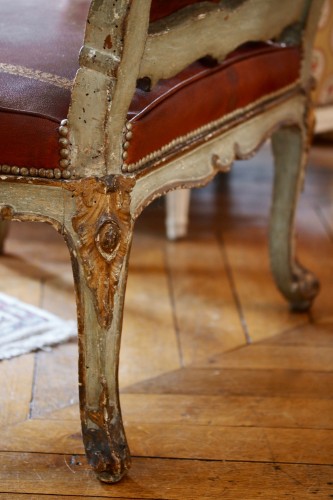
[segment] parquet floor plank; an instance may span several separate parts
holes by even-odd
[[[65,271],[59,271],[59,275],[46,278],[43,282],[41,306],[50,312],[64,319],[71,320],[76,320],[76,308],[74,286],[72,271],[68,269]]]
[[[23,493],[13,493],[15,494],[7,493],[0,493],[0,499],[7,500],[27,500],[25,499],[34,500],[70,500],[74,499],[79,497],[76,495],[69,496],[65,495],[57,496],[59,495],[43,495],[45,494],[38,495],[34,495]],[[87,496],[88,499],[95,500],[101,500],[106,497]],[[121,497],[111,497],[115,500],[129,500],[129,498]],[[80,494],[79,498],[83,498]]]
[[[295,329],[290,329],[267,339],[262,340],[260,344],[283,345],[289,345],[307,347],[305,346],[322,347],[326,347],[331,348],[333,335],[333,323],[328,323],[326,324],[313,324],[305,325]]]
[[[180,338],[182,353],[183,366],[192,366],[208,364],[211,352],[224,351],[245,344],[246,339],[228,277],[227,271],[216,239],[206,238],[204,247],[188,240],[167,244],[167,257],[174,303],[176,322]]]
[[[10,278],[9,280],[5,279],[0,281],[0,292],[5,293],[31,305],[39,307],[41,303],[41,292],[42,286],[39,280],[35,280],[33,281],[29,278],[19,277],[21,278]]]
[[[34,372],[34,354],[28,354],[12,360],[5,360],[0,363],[0,404],[1,408],[0,415],[0,424],[2,429],[10,423],[12,425],[23,421],[27,419],[29,415]]]
[[[179,370],[136,384],[124,389],[124,393],[137,393],[206,395],[235,396],[239,395],[263,397],[272,396],[276,397],[313,398],[332,399],[333,391],[333,372],[312,372],[295,370],[291,368],[286,370],[265,370],[243,369],[240,365],[239,369],[208,369],[190,368]]]
[[[249,427],[209,425],[171,424],[166,425],[162,423],[153,424],[142,422],[138,424],[128,424],[126,430],[131,452],[137,456],[145,456],[171,458],[248,461],[265,461],[284,460],[291,463],[333,464],[333,449],[331,441],[332,429],[303,429],[294,427],[290,429],[277,428]],[[45,420],[30,420],[14,426],[7,426],[1,434],[0,451],[24,451],[36,453],[48,453],[50,446],[54,453],[65,454],[73,453],[80,454],[84,452],[79,421],[67,421]]]
[[[180,367],[180,356],[173,318],[172,305],[170,301],[169,288],[165,265],[164,248],[164,236],[162,244],[148,236],[143,235],[142,239],[134,237],[130,263],[129,274],[126,294],[124,320],[120,361],[120,385],[125,386],[137,381],[147,379]],[[145,353],[144,358],[141,353]],[[133,359],[137,360],[134,364]]]
[[[236,289],[249,337],[253,343],[275,335],[282,331],[310,323],[307,314],[289,313],[287,304],[276,288],[271,274],[268,254],[266,221],[262,222],[251,214],[241,214],[234,215],[232,227],[223,229],[222,244],[231,269]]]
[[[168,243],[164,236],[162,201],[149,208],[138,221],[130,263],[121,358],[121,400],[125,425],[133,458],[133,466],[127,478],[117,485],[106,485],[98,482],[83,455],[77,392],[77,353],[75,341],[41,352],[0,363],[0,499],[51,499],[90,498],[188,500],[229,499],[236,500],[333,498],[333,308],[333,220],[332,216],[333,154],[314,152],[297,219],[297,253],[302,263],[317,273],[322,285],[321,293],[310,314],[292,314],[276,289],[269,269],[267,245],[267,228],[272,177],[271,158],[266,150],[248,163],[237,164],[230,174],[220,177],[206,189],[193,192],[189,237],[180,243]],[[74,317],[75,309],[69,256],[65,244],[52,228],[38,224],[14,224],[7,245],[8,254],[0,259],[1,289],[67,318]]]
[[[31,417],[35,419],[58,409],[66,407],[78,402],[78,386],[76,366],[77,366],[78,352],[77,346],[75,341],[53,348],[51,352],[45,352],[41,351],[36,354],[36,369],[34,391],[31,407]],[[47,394],[47,399],[44,395]]]
[[[209,361],[212,366],[224,368],[237,368],[241,366],[244,369],[276,369],[278,370],[290,368],[294,370],[319,371],[333,372],[333,347],[324,346],[320,347],[297,345],[298,346],[290,345],[272,345],[256,344],[237,349],[231,352],[225,353],[211,354]]]
[[[25,454],[0,453],[0,482],[2,490],[8,493],[52,494],[90,497],[175,500],[206,500],[214,499],[221,500],[221,495],[226,499],[243,499],[250,500],[258,498],[258,491],[263,498],[278,500],[285,497],[307,500],[311,498],[328,499],[333,492],[333,466],[251,463],[204,461],[171,460],[142,458],[134,458],[132,468],[128,476],[120,483],[113,485],[105,485],[95,480],[94,475],[86,464],[84,456],[76,456],[49,454]]]
[[[322,224],[322,219],[318,215],[318,211],[304,209],[299,211],[297,219],[298,221],[299,234],[298,238],[299,242],[301,260],[318,278],[321,286],[321,290],[313,304],[310,313],[312,322],[316,324],[331,324],[333,333],[333,310],[332,306],[333,286],[333,263],[332,259],[333,247],[333,241],[327,233],[326,227]],[[320,248],[320,254],[318,254],[318,248]]]
[[[272,397],[244,396],[210,396],[178,394],[169,395],[147,394],[121,394],[121,400],[123,417],[126,426],[134,424],[139,425],[142,421],[142,415],[145,415],[145,423],[154,424],[164,424],[205,425],[259,427],[298,428],[329,429],[333,428],[333,399],[312,399]],[[79,418],[79,412],[78,405],[73,405],[48,413],[38,418],[52,420],[73,420],[77,422]]]

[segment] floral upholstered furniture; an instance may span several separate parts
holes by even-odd
[[[276,165],[271,226],[270,247],[273,273],[279,288],[294,309],[307,309],[318,290],[316,279],[295,261],[292,238],[294,211],[312,131],[310,52],[321,4],[321,0],[279,0],[277,9],[276,0],[223,0],[219,1],[171,0],[93,0],[89,8],[89,0],[13,0],[1,3],[0,12],[0,206],[2,219],[45,221],[51,223],[65,238],[71,255],[77,296],[79,339],[79,388],[83,438],[88,459],[102,481],[117,482],[131,465],[121,415],[118,393],[118,363],[128,259],[135,219],[153,199],[177,187],[190,187],[204,185],[218,172],[227,170],[235,158],[245,158],[252,154],[268,136],[272,136]]]

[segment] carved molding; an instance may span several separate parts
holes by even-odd
[[[209,55],[219,60],[223,60],[231,51],[249,40],[260,40],[265,41],[279,36],[287,26],[292,25],[304,16],[305,4],[304,0],[280,0],[278,10],[276,6],[276,0],[252,0],[232,6],[232,2],[222,2],[209,8],[204,2],[194,6],[180,10],[163,21],[159,21],[153,24],[145,45],[145,50],[140,67],[139,78],[149,77],[153,85],[160,79],[170,78],[197,59]],[[235,29],[235,26],[242,26],[242,29]],[[261,15],[253,15],[254,10]],[[207,37],[207,32],[212,35]]]
[[[90,178],[71,184],[70,189],[74,192],[77,203],[77,211],[72,220],[73,228],[79,238],[79,252],[85,272],[86,281],[92,293],[99,323],[103,327],[109,327],[112,318],[115,292],[119,279],[123,263],[128,251],[131,235],[132,220],[130,214],[130,193],[135,181],[115,176],[98,180]]]
[[[259,148],[279,127],[291,124],[299,126],[303,131],[308,125],[307,120],[309,116],[306,112],[308,97],[300,94],[288,99],[273,107],[234,127],[220,135],[211,139],[192,151],[181,157],[177,157],[164,165],[154,170],[142,173],[138,178],[131,197],[131,211],[134,217],[138,216],[146,205],[158,197],[175,188],[186,188],[199,187],[205,185],[219,172],[227,170],[236,159],[245,159],[251,157]]]
[[[192,147],[196,147],[201,143],[207,141],[207,137],[211,138],[220,134],[225,130],[231,127],[233,121],[236,125],[239,120],[243,121],[245,115],[248,120],[251,116],[263,111],[267,107],[271,106],[273,101],[277,102],[280,99],[285,99],[294,93],[300,90],[300,80],[298,79],[292,83],[274,92],[269,93],[244,107],[233,111],[190,132],[185,135],[179,136],[159,149],[152,152],[135,163],[127,164],[123,162],[122,169],[124,173],[131,173],[157,166],[173,156],[183,151]],[[130,141],[132,134],[132,123],[127,123],[124,131],[125,135],[123,145],[124,152],[123,159],[126,160],[127,156],[127,151],[130,147]]]

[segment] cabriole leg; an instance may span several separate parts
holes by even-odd
[[[273,135],[272,140],[273,152],[275,159],[275,172],[270,231],[270,252],[272,271],[279,289],[289,302],[292,309],[300,311],[307,310],[310,306],[319,289],[319,284],[315,277],[297,262],[294,253],[294,226],[295,210],[303,181],[304,170],[307,159],[309,141],[306,133],[299,128],[290,126],[282,128]]]
[[[88,461],[103,482],[118,482],[130,467],[130,456],[123,426],[119,400],[118,381],[118,369],[124,298],[127,278],[128,260],[132,237],[133,225],[129,212],[129,193],[118,184],[105,186],[94,181],[87,181],[80,193],[74,193],[77,197],[77,214],[72,221],[72,228],[67,228],[67,238],[72,258],[74,278],[76,287],[79,335],[79,381],[80,407],[83,438]]]

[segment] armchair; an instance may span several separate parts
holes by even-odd
[[[44,221],[53,225],[65,238],[71,255],[77,299],[79,362],[79,385],[82,431],[88,460],[102,481],[117,482],[130,466],[130,457],[122,422],[118,391],[118,364],[128,261],[135,219],[152,200],[178,187],[203,186],[219,172],[228,170],[234,159],[251,156],[268,136],[272,136],[276,165],[271,220],[270,248],[273,272],[277,285],[293,308],[303,310],[309,307],[318,290],[317,280],[294,260],[293,223],[295,206],[301,185],[312,128],[310,61],[310,50],[322,0],[280,0],[278,7],[275,0],[220,0],[206,1],[184,0],[92,0],[76,0],[56,2],[15,0],[1,4],[0,56],[0,207],[2,220]],[[86,16],[87,23],[78,65],[77,58],[82,42]]]

